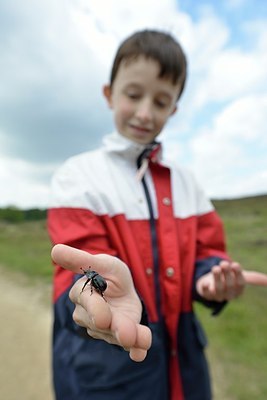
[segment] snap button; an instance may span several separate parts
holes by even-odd
[[[177,352],[176,349],[172,348],[174,349],[171,349],[171,355],[172,357],[176,356]]]
[[[153,271],[152,268],[146,268],[146,274],[148,275],[152,275]]]
[[[163,204],[167,206],[168,206],[172,203],[171,202],[170,198],[166,197],[165,196],[162,200]]]
[[[166,276],[170,278],[171,277],[174,275],[174,269],[172,267],[168,267],[167,269],[166,267]]]

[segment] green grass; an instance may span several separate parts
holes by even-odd
[[[205,308],[200,306],[196,307],[199,317],[205,328],[209,341],[208,355],[210,362],[214,385],[215,400],[248,400],[255,399],[264,400],[267,396],[267,383],[266,379],[267,365],[267,342],[266,338],[267,328],[267,288],[249,286],[241,298],[235,300],[229,304],[219,317],[211,317]],[[227,246],[232,259],[240,262],[245,269],[253,269],[267,273],[267,196],[259,196],[259,197],[235,200],[213,202],[224,222],[227,240]]]
[[[267,253],[267,195],[238,200],[218,201],[213,203],[224,221],[226,233],[228,250],[231,256],[240,262],[247,269],[253,268],[259,270],[266,271],[267,267],[265,262]]]
[[[46,229],[46,221],[28,221],[16,223],[11,223],[0,221],[0,265],[7,268],[8,270],[16,272],[22,272],[26,274],[28,278],[37,279],[44,279],[46,282],[51,281],[52,271],[52,267],[50,255],[51,246]]]
[[[267,396],[267,383],[266,379],[267,367],[267,288],[248,287],[242,297],[230,303],[219,317],[211,317],[209,311],[198,304],[196,310],[208,336],[209,342],[207,353],[209,359],[214,385],[215,400],[265,400]],[[233,259],[240,262],[245,269],[253,269],[267,273],[267,221],[267,196],[260,196],[252,198],[222,201],[214,201],[215,206],[224,221],[227,240],[228,251]],[[0,221],[0,264],[8,269],[25,273],[29,277],[47,282],[51,281],[52,271],[50,255],[51,245],[46,230],[45,221],[38,221],[11,223]]]

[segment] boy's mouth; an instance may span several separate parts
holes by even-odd
[[[148,134],[152,132],[152,129],[144,126],[142,126],[130,124],[130,128],[141,134],[143,133],[144,134]]]

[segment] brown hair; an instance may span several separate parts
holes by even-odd
[[[170,34],[154,30],[144,30],[135,33],[123,41],[119,47],[116,54],[111,72],[110,85],[112,86],[117,74],[120,65],[123,60],[127,61],[135,59],[141,55],[159,62],[160,68],[159,78],[170,78],[174,84],[180,83],[180,89],[179,98],[183,91],[186,79],[186,70],[187,64],[185,55],[180,45]]]

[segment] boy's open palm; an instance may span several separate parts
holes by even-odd
[[[231,300],[241,295],[244,290],[246,285],[249,284],[259,286],[267,286],[267,275],[256,271],[247,271],[242,268],[239,263],[228,261],[221,261],[219,265],[214,266],[211,271],[198,279],[196,286],[198,293],[207,300],[211,300],[220,302],[226,300]]]
[[[87,252],[64,245],[59,244],[53,247],[51,255],[54,262],[63,267],[76,273],[81,273],[81,267],[85,270],[90,267],[101,275],[107,282],[107,288],[104,293],[105,299],[93,289],[91,294],[91,288],[89,284],[81,291],[87,279],[86,276],[79,279],[73,286],[70,292],[70,299],[75,305],[75,310],[73,316],[75,322],[79,325],[86,328],[89,335],[94,338],[98,339],[102,339],[109,343],[119,345],[129,351],[131,359],[135,361],[143,361],[151,344],[152,336],[149,328],[140,324],[142,312],[142,304],[135,290],[132,278],[128,267],[121,261],[115,257],[104,254],[93,255]]]

